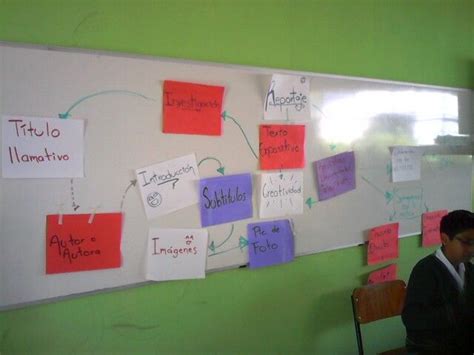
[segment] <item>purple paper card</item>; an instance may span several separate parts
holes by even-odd
[[[200,180],[200,203],[201,223],[203,227],[213,225],[249,218],[253,217],[252,200],[252,179],[250,173],[226,176],[209,178]]]
[[[276,221],[261,222],[248,224],[247,228],[249,256],[249,268],[256,268],[284,263],[291,262],[294,258],[294,240],[292,231],[290,225],[289,220],[274,220]]]
[[[314,162],[319,200],[326,200],[351,190],[355,189],[355,159],[354,152],[346,152]]]

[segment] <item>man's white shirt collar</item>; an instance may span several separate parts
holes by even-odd
[[[446,257],[440,248],[436,251],[435,256],[443,263],[455,280],[457,284],[460,291],[462,291],[464,287],[464,285],[465,265],[461,262],[458,267],[459,271],[456,271],[456,270]]]

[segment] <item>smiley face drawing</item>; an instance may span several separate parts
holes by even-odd
[[[185,238],[185,242],[188,247],[192,242],[194,238],[193,235],[187,235]]]
[[[147,202],[149,206],[154,208],[159,206],[162,202],[162,198],[161,194],[155,191],[150,193],[147,196]]]

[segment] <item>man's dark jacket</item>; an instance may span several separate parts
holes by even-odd
[[[473,354],[474,322],[474,266],[470,263],[465,263],[465,283],[463,291],[459,290],[457,283],[444,264],[434,255],[434,254],[426,257],[418,262],[413,269],[408,284],[405,304],[402,314],[402,319],[407,331],[407,346],[408,350],[416,351],[422,354]]]

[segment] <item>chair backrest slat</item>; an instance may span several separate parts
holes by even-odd
[[[395,280],[386,282],[359,287],[354,290],[352,296],[354,304],[355,314],[359,323],[363,324],[382,319],[400,315],[402,311],[405,299],[406,291],[406,283],[402,280]]]

